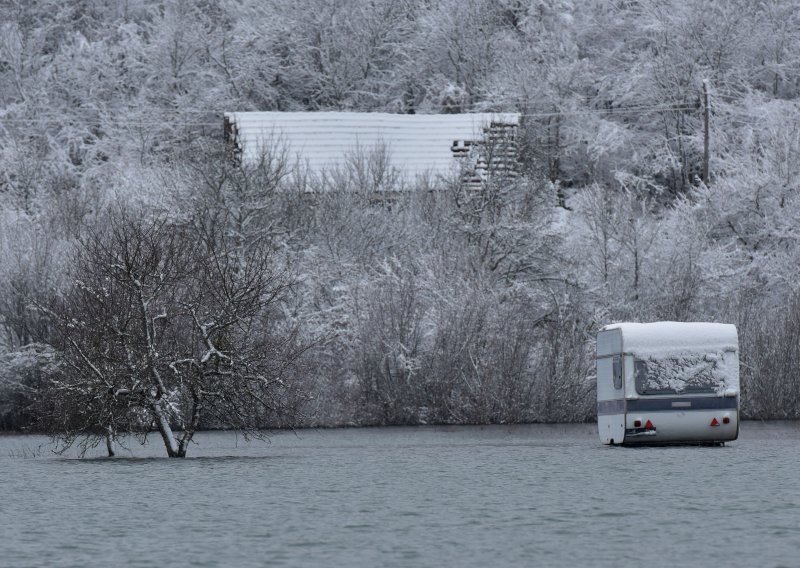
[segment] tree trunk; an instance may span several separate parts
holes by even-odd
[[[157,400],[152,404],[151,409],[155,416],[159,432],[165,445],[168,457],[185,457],[185,447],[181,452],[163,409],[161,404],[162,400]]]
[[[106,446],[108,457],[114,457],[115,455],[113,437],[113,432],[110,426],[106,430],[106,437],[105,435],[106,442]]]
[[[178,444],[178,451],[179,457],[185,457],[187,448],[199,426],[202,408],[202,395],[200,389],[192,389],[193,404],[192,411],[192,417],[188,426],[186,426]]]

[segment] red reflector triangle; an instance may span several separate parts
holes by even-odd
[[[719,422],[718,421],[715,416],[715,418],[713,418],[710,425],[713,427],[714,426],[719,426]]]
[[[645,429],[651,430],[649,429],[655,429],[654,425],[652,424],[651,420],[648,419],[645,425]]]

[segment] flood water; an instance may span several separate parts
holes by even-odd
[[[793,566],[800,562],[800,484],[798,480],[800,425],[743,423],[739,440],[721,448],[689,447],[625,449],[600,446],[593,425],[488,427],[443,427],[317,430],[275,434],[270,443],[245,441],[231,433],[202,433],[186,460],[166,460],[155,436],[145,448],[135,445],[115,459],[53,456],[42,437],[0,436],[0,565],[5,566],[540,566]]]

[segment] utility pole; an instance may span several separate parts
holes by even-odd
[[[704,116],[703,150],[702,180],[707,186],[710,182],[709,175],[709,129],[710,113],[708,97],[708,79],[703,79],[703,94]]]

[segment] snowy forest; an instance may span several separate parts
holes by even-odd
[[[115,0],[1,0],[0,16],[0,428],[80,433],[137,431],[168,421],[187,437],[170,439],[169,429],[158,428],[176,456],[198,428],[589,421],[595,414],[594,339],[599,327],[617,321],[705,321],[735,323],[740,333],[743,418],[800,418],[800,106],[800,6],[793,0]],[[390,204],[372,197],[396,182],[374,156],[353,160],[333,191],[316,191],[278,148],[267,149],[257,164],[237,165],[230,160],[223,138],[223,112],[256,110],[424,113],[519,112],[521,176],[512,182],[489,183],[466,200],[457,179],[431,187],[404,188]]]

